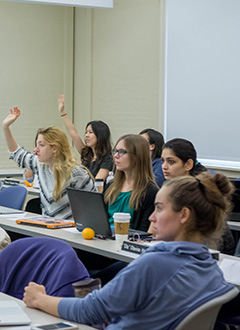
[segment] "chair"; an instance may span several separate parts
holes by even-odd
[[[210,330],[214,329],[215,322],[219,311],[222,305],[228,302],[234,298],[239,294],[239,290],[235,287],[233,289],[226,293],[207,302],[197,308],[188,314],[177,326],[174,330]]]
[[[73,282],[89,279],[89,275],[85,267],[79,259],[73,248],[65,242],[54,238],[34,237],[27,237],[15,241],[8,245],[0,254],[0,292],[8,294],[19,299],[23,299],[24,288],[28,283],[32,281],[45,286],[47,294],[55,296],[68,297],[74,297],[74,290],[72,286]]]
[[[12,186],[5,188],[0,191],[0,206],[4,206],[7,207],[21,210],[23,207],[27,193],[27,189],[25,187],[19,186]]]

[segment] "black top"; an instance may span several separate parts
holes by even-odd
[[[112,171],[113,165],[113,159],[112,155],[109,154],[108,156],[107,154],[99,164],[97,161],[91,162],[89,169],[91,173],[94,177],[96,176],[98,172],[101,168],[106,169],[110,171]]]

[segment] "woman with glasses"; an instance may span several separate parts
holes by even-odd
[[[147,141],[149,145],[150,154],[152,162],[153,171],[155,180],[160,188],[165,180],[162,169],[162,163],[161,159],[162,147],[164,143],[164,139],[161,133],[153,129],[143,129],[139,134],[144,137]]]
[[[71,148],[66,135],[62,130],[56,127],[52,126],[42,129],[38,131],[36,146],[33,153],[28,152],[18,145],[12,135],[10,127],[17,119],[20,115],[20,110],[14,106],[14,110],[10,109],[10,114],[3,120],[3,128],[10,155],[10,159],[14,160],[20,167],[31,169],[38,178],[40,193],[41,206],[43,215],[49,216],[62,219],[68,219],[72,215],[66,190],[68,186],[75,188],[91,191],[97,191],[97,190],[87,170],[83,166],[79,166],[73,157],[71,152]]]
[[[116,212],[123,212],[130,213],[131,217],[130,224],[130,228],[147,231],[150,223],[148,219],[153,210],[153,204],[155,196],[158,190],[158,186],[154,181],[148,143],[144,138],[139,135],[129,134],[121,137],[118,141],[113,152],[116,169],[115,175],[113,180],[105,193],[104,197],[105,201],[108,205],[108,209],[110,225],[113,225],[113,214]]]
[[[80,137],[74,125],[68,116],[64,109],[64,95],[59,95],[58,103],[59,111],[66,127],[73,141],[75,147],[80,154],[81,158],[82,164],[88,168],[93,176],[97,179],[103,179],[105,181],[113,167],[113,161],[111,143],[111,137],[109,128],[107,124],[101,121],[93,121],[89,122],[86,126],[85,137],[85,145]]]

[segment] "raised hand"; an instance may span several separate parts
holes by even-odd
[[[58,108],[60,113],[62,114],[66,113],[64,111],[64,96],[62,93],[60,96],[59,94],[58,103]]]
[[[16,121],[16,120],[20,115],[20,109],[18,107],[14,107],[12,111],[12,109],[10,109],[10,113],[3,121],[3,127],[9,127],[12,123]]]

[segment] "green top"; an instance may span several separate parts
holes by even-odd
[[[120,192],[119,196],[117,198],[111,205],[109,203],[108,207],[108,211],[110,226],[114,226],[114,223],[113,214],[118,212],[129,213],[130,213],[131,217],[130,222],[130,228],[132,228],[132,221],[134,209],[129,207],[129,202],[132,191],[127,191],[129,192]]]

